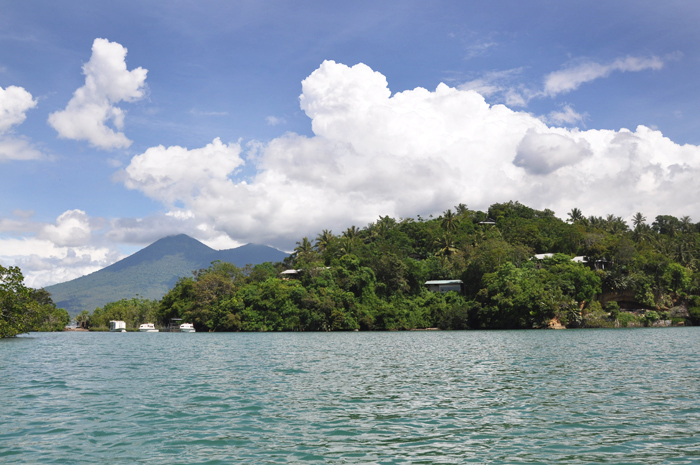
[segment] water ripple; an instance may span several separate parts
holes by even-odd
[[[0,415],[0,463],[320,463],[476,463],[499,464],[532,463],[572,463],[688,464],[700,462],[700,356],[700,328],[559,331],[255,334],[147,334],[68,333],[40,334],[0,341],[0,393],[5,403]]]

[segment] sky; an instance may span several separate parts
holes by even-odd
[[[495,202],[517,201],[537,209],[551,208],[562,220],[575,207],[588,216],[613,214],[627,220],[640,211],[651,222],[656,215],[668,214],[700,220],[700,6],[688,1],[553,2],[549,1],[215,1],[211,0],[23,1],[0,0],[0,266],[20,266],[28,286],[42,287],[92,273],[168,235],[185,233],[219,250],[255,242],[288,251],[305,235],[312,239],[325,228],[338,234],[352,225],[362,227],[386,215],[396,218],[437,215],[461,203],[482,211]]]

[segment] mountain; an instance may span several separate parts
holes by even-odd
[[[91,311],[107,303],[137,296],[149,299],[159,299],[172,288],[180,277],[191,276],[193,271],[207,267],[215,260],[232,263],[241,267],[247,264],[257,264],[265,262],[277,262],[283,260],[288,254],[268,246],[249,244],[237,248],[217,251],[186,235],[182,234],[160,239],[147,247],[97,272],[66,282],[46,287],[58,307],[65,308],[72,317],[84,310]]]

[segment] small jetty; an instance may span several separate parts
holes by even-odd
[[[170,320],[169,318],[167,325],[161,327],[161,331],[164,332],[180,332],[180,327],[182,320],[182,318],[171,318]]]

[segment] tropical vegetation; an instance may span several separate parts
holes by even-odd
[[[24,286],[24,278],[19,267],[10,267],[6,268],[0,265],[0,337],[11,337],[31,331],[60,331],[70,323],[70,317],[64,309],[57,308],[53,302],[49,293],[42,289],[34,289]]]

